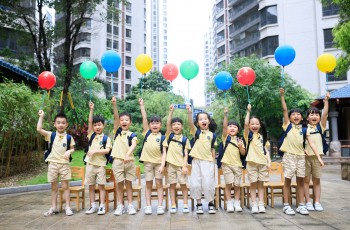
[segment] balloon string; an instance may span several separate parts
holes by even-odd
[[[225,89],[224,94],[224,98],[225,108],[227,105],[227,92]]]
[[[281,86],[283,89],[284,85],[284,66],[282,66],[281,76],[282,78]]]
[[[188,103],[190,103],[189,90],[189,79],[188,82]]]
[[[140,95],[142,98],[142,81],[144,74],[141,76],[140,83]]]
[[[46,92],[44,89],[44,92],[42,96],[42,106],[41,104],[40,110],[42,110],[44,106],[45,96]]]
[[[50,99],[50,92],[52,91],[48,90],[47,89],[48,99]]]
[[[171,104],[174,104],[174,99],[173,90],[172,81],[170,81],[170,85],[171,99]]]
[[[328,77],[328,72],[326,72],[326,90],[328,93],[328,79],[329,75]]]
[[[248,97],[248,103],[250,104],[251,101],[250,100],[249,92],[248,87],[248,85],[246,85],[246,89]]]
[[[89,86],[90,90],[89,88],[90,92],[90,101],[92,101],[92,92],[91,79],[89,82]]]
[[[114,95],[114,91],[113,78],[113,72],[111,75],[111,93],[113,97]]]

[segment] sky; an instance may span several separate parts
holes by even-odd
[[[194,60],[199,66],[199,73],[196,78],[190,80],[190,96],[194,101],[195,106],[205,106],[204,93],[204,35],[208,30],[210,26],[209,17],[212,6],[212,0],[168,0],[168,63],[174,63],[179,69],[182,62],[186,60]],[[188,90],[188,81],[182,77],[180,72],[178,76],[173,82],[173,92],[177,94],[184,94],[187,98]]]

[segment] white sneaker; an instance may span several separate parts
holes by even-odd
[[[184,206],[183,211],[183,213],[189,213],[189,209],[188,206]]]
[[[227,210],[225,210],[229,213],[233,213],[235,211],[233,201],[231,200],[229,201],[227,201]]]
[[[213,202],[209,202],[208,205],[208,213],[211,214],[215,214],[216,212],[215,206]]]
[[[151,215],[152,213],[152,207],[150,206],[146,206],[144,207],[145,211],[146,216],[147,215]]]
[[[203,214],[204,213],[202,204],[201,203],[197,203],[196,207],[197,207],[196,213],[199,214]]]
[[[164,214],[164,210],[163,206],[158,206],[157,211],[157,215],[163,215]]]
[[[261,213],[266,213],[266,209],[265,208],[264,203],[259,203],[258,206],[258,212]]]
[[[176,205],[175,207],[171,207],[170,209],[170,213],[173,214],[175,214],[177,211]]]
[[[316,204],[315,202],[315,210],[318,211],[323,211],[324,210],[321,204],[317,202]]]
[[[307,202],[309,203],[306,203],[306,209],[309,211],[314,211],[315,209],[312,203],[311,202]]]
[[[92,214],[98,211],[99,210],[95,207],[91,207],[84,213],[88,215],[91,214]]]
[[[135,215],[136,213],[136,211],[133,205],[131,204],[129,204],[128,207],[128,214],[131,215]]]
[[[72,216],[73,214],[73,212],[70,207],[66,207],[65,211],[67,216]]]
[[[240,200],[235,200],[233,206],[234,204],[234,208],[236,212],[242,212],[243,211],[241,205],[240,204]]]
[[[251,213],[254,214],[259,213],[259,211],[258,206],[256,202],[255,202],[253,203],[252,204],[251,209]]]
[[[299,205],[297,209],[296,208],[296,212],[297,212],[303,215],[309,215],[309,213],[305,205]]]
[[[283,208],[283,212],[288,215],[295,215],[295,214],[294,210],[289,206],[291,205],[285,205]]]
[[[97,214],[100,215],[104,215],[106,213],[105,208],[106,207],[101,207],[101,205],[98,209],[98,210]]]
[[[124,206],[122,204],[118,204],[118,205],[114,213],[115,216],[121,216],[123,214]]]

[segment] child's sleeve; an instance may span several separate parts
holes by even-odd
[[[287,124],[283,123],[282,127],[285,132],[290,123],[290,120]]]
[[[190,128],[190,134],[194,137],[198,129],[196,126],[194,133],[193,134]]]
[[[185,147],[187,150],[191,150],[191,147],[189,139],[187,138]]]
[[[47,135],[45,137],[45,141],[46,141],[50,142],[51,140],[51,136],[52,132],[48,131]]]
[[[168,145],[167,138],[164,138],[163,143],[162,141],[162,146],[168,148]]]
[[[90,140],[91,137],[94,132],[92,130],[90,133],[89,132],[87,136],[88,140]]]
[[[71,137],[71,141],[70,146],[71,147],[76,145],[75,141],[73,137]]]
[[[107,138],[106,148],[107,150],[107,148],[112,149],[112,143],[110,142],[112,142],[110,137]]]

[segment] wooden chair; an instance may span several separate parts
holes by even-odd
[[[82,185],[80,186],[69,186],[70,194],[70,201],[75,201],[76,203],[76,210],[79,211],[80,209],[80,200],[82,203],[82,209],[86,208],[85,207],[85,190],[84,186],[85,174],[85,167],[81,167],[73,166],[71,168],[71,178],[75,180],[78,179],[80,179],[82,181]],[[59,190],[60,196],[60,211],[62,211],[63,199],[63,195],[64,191],[61,187]],[[81,196],[80,194],[81,192]]]
[[[279,181],[270,181],[264,184],[265,188],[266,188],[265,193],[265,204],[267,205],[269,204],[269,200],[271,200],[271,207],[274,208],[274,198],[277,197],[282,197],[283,200],[283,195],[284,177],[283,168],[281,163],[276,162],[272,162],[271,165],[271,167],[269,171],[270,178],[271,180],[271,176],[275,175],[280,176]],[[277,193],[276,191],[277,189]]]
[[[226,204],[225,187],[225,183],[221,183],[221,176],[223,176],[223,172],[222,168],[218,168],[217,179],[217,184],[215,188],[215,205],[217,210],[219,206],[220,208],[222,199],[224,202],[224,207],[226,210]]]
[[[178,206],[178,200],[182,199],[182,200],[184,199],[183,196],[182,190],[180,184],[177,184],[176,186],[175,193],[175,197],[177,208]],[[191,200],[191,208],[193,212],[194,209],[194,199],[190,197],[190,188],[189,184],[187,184],[188,194],[188,200]],[[191,174],[191,172],[192,168],[191,165],[189,165],[187,166],[188,170],[188,178]]]
[[[109,203],[112,202],[114,203],[114,209],[116,209],[116,183],[114,175],[112,169],[106,169],[106,179],[107,183],[105,186],[106,195],[105,196],[105,202],[106,212],[110,211],[109,210]],[[95,193],[98,193],[98,199],[94,200],[97,201],[100,203],[100,192],[97,184],[95,188]],[[109,196],[112,192],[113,196],[113,200],[111,199],[110,201]]]
[[[297,192],[297,185],[295,181],[291,183],[290,198],[290,203],[292,206],[292,200],[295,199],[296,205],[297,206],[298,206],[300,202]],[[310,198],[314,199],[313,198],[314,196],[313,193],[313,185],[312,180],[310,180],[309,189],[309,194]]]
[[[247,177],[247,170],[245,169],[243,169],[242,174],[242,183],[240,188],[241,192],[240,193],[241,203],[241,207],[243,208],[245,204],[248,208],[250,204],[249,199],[250,201],[250,195],[249,191],[250,187],[250,183],[246,181],[248,181],[246,177]]]
[[[141,171],[140,166],[136,166],[136,170],[137,184],[133,184],[132,186],[133,200],[136,200],[137,202],[137,210],[140,210],[141,206],[141,188],[142,190],[141,181]],[[127,199],[126,189],[125,185],[123,191],[124,196],[124,200]]]
[[[167,169],[168,168],[164,167],[164,178],[166,179],[163,179],[163,199],[165,200],[166,210],[169,210],[169,185],[167,183]],[[151,201],[154,200],[158,200],[157,189],[156,185],[153,185],[151,191]]]

